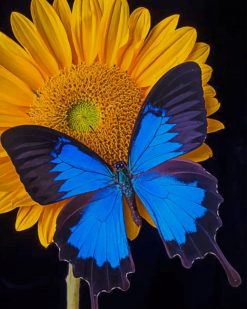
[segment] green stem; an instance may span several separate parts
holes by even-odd
[[[71,264],[69,264],[68,270],[68,274],[66,279],[67,287],[67,309],[79,309],[79,300],[80,282],[80,278],[76,278],[74,277]]]

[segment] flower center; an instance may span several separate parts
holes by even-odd
[[[118,67],[109,67],[97,63],[89,66],[83,63],[79,65],[74,65],[69,69],[61,70],[59,74],[50,78],[41,89],[37,90],[37,95],[30,108],[30,116],[35,124],[50,127],[66,134],[78,140],[97,153],[109,164],[122,160],[127,161],[128,147],[135,121],[143,101],[143,91],[137,87],[126,72],[122,72]]]
[[[96,128],[98,126],[100,119],[100,112],[96,105],[92,102],[88,101],[81,101],[72,106],[68,113],[67,122],[68,120],[68,126],[73,130],[79,131],[83,133],[83,132],[87,132],[91,130]]]

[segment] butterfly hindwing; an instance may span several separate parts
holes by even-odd
[[[221,220],[218,214],[218,207],[223,200],[217,189],[217,181],[215,177],[210,174],[198,164],[188,160],[178,159],[174,159],[158,166],[145,173],[135,176],[133,181],[134,189],[157,227],[166,249],[170,258],[179,255],[184,267],[190,268],[194,260],[198,258],[203,258],[205,254],[210,252],[216,255],[226,271],[229,281],[234,286],[239,285],[240,281],[239,276],[226,259],[215,241],[216,230],[221,226]]]
[[[35,201],[41,204],[48,204],[105,187],[113,183],[113,175],[110,168],[103,160],[87,147],[71,138],[61,133],[51,129],[39,126],[20,126],[9,129],[1,135],[1,143],[6,150],[14,164],[27,191]]]
[[[178,66],[171,70],[160,79],[157,84],[153,87],[145,101],[142,109],[138,117],[132,136],[129,152],[129,167],[133,174],[137,174],[152,168],[168,160],[186,153],[196,148],[202,144],[206,136],[206,113],[201,82],[201,71],[198,65],[192,62],[188,62]]]
[[[109,292],[116,287],[126,290],[129,286],[129,282],[127,278],[128,273],[134,272],[134,266],[128,244],[124,222],[122,194],[121,190],[115,185],[103,189],[77,197],[65,206],[58,219],[56,232],[54,238],[60,249],[60,259],[66,260],[72,263],[75,276],[83,278],[89,282],[92,300],[93,303],[96,302],[97,296],[102,290]]]

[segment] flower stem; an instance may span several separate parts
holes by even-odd
[[[69,264],[68,270],[68,274],[66,279],[67,287],[67,309],[79,309],[79,300],[80,282],[80,278],[76,278],[74,277],[71,264]]]

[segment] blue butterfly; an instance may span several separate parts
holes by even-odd
[[[136,225],[140,226],[142,221],[135,200],[136,194],[148,212],[157,228],[169,257],[179,256],[184,267],[190,268],[195,259],[202,258],[209,252],[215,254],[224,268],[231,286],[238,286],[241,280],[238,274],[228,262],[215,241],[216,230],[222,225],[218,213],[218,207],[223,200],[217,190],[217,180],[200,165],[179,157],[200,146],[206,138],[207,127],[205,106],[201,81],[201,71],[198,65],[192,62],[188,62],[174,68],[160,79],[148,95],[138,116],[132,135],[129,148],[128,163],[121,161],[117,162],[111,167],[100,157],[84,145],[66,135],[51,129],[39,126],[20,126],[7,130],[1,137],[2,144],[11,158],[27,191],[36,202],[44,205],[71,198],[58,217],[54,239],[60,250],[60,259],[72,262],[74,275],[87,281],[90,286],[92,308],[98,308],[97,296],[102,291],[108,292],[117,287],[125,291],[129,286],[127,275],[135,270],[126,234],[123,209],[123,200],[126,200]]]

